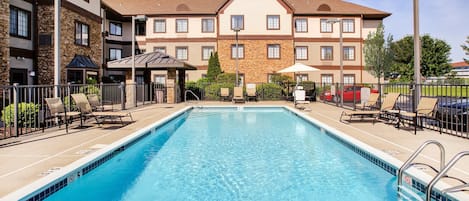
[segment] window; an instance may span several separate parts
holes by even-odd
[[[238,57],[239,58],[244,58],[244,45],[242,44],[238,44],[238,51],[236,51],[236,45],[233,44],[231,47],[231,56],[232,54],[231,58],[234,59],[235,59],[237,55]],[[236,56],[236,52],[238,53]]]
[[[25,10],[11,6],[10,9],[10,35],[18,37],[26,38],[30,38],[30,27],[31,13]]]
[[[235,28],[244,29],[244,16],[242,15],[232,15],[231,18],[231,29],[234,30]]]
[[[300,18],[295,20],[295,28],[296,32],[305,32],[309,31],[307,29],[307,19],[305,18]]]
[[[204,32],[209,33],[214,32],[214,19],[202,19],[202,32]]]
[[[353,74],[344,74],[344,84],[347,85],[351,85],[355,83],[355,75]]]
[[[328,19],[321,19],[320,22],[320,32],[325,33],[331,33],[332,31],[332,23],[328,23],[327,20]]]
[[[120,59],[122,58],[122,49],[110,48],[109,51],[109,60],[112,60],[110,61]]]
[[[270,59],[279,59],[280,57],[280,45],[278,44],[274,44],[272,45],[268,45],[267,57]]]
[[[304,46],[299,46],[295,47],[295,50],[296,60],[307,60],[308,58],[308,47]]]
[[[186,47],[176,47],[176,58],[182,60],[188,60],[188,48]]]
[[[321,49],[321,60],[333,60],[333,47],[331,46],[322,46]]]
[[[239,81],[238,86],[244,86],[244,82],[245,78],[244,80],[244,75],[245,74],[241,73],[237,75],[239,76]]]
[[[75,22],[75,44],[79,45],[88,46],[89,46],[89,25],[79,22]]]
[[[110,22],[109,27],[110,25],[109,29],[110,31],[110,35],[121,36],[122,36],[122,24],[120,23]]]
[[[308,81],[308,74],[295,74],[296,82],[299,82]]]
[[[154,47],[153,51],[156,52],[158,51],[159,52],[166,54],[166,47]]]
[[[135,29],[135,34],[138,36],[145,36],[146,34],[146,22],[136,22],[135,25],[136,26]]]
[[[351,46],[345,46],[343,50],[343,59],[346,60],[355,60],[355,47]]]
[[[164,19],[158,19],[154,20],[154,32],[157,33],[165,33],[166,31],[166,20]]]
[[[342,23],[343,29],[342,28],[343,33],[351,33],[355,32],[354,27],[354,20],[352,19],[342,19]]]
[[[154,82],[160,84],[162,84],[164,86],[166,83],[166,76],[164,75],[155,75],[154,78]]]
[[[333,75],[331,74],[321,74],[321,82],[323,86],[326,85],[331,85],[333,82]]]
[[[214,47],[202,47],[202,60],[209,60],[209,59],[211,55],[214,51]]]
[[[188,31],[188,20],[186,19],[176,19],[176,32],[179,33],[187,33]]]
[[[268,15],[267,18],[267,29],[270,30],[279,30],[280,28],[280,16],[278,15]]]
[[[273,73],[269,73],[271,74],[268,74],[267,81],[268,79],[268,83],[273,83],[274,82],[273,78],[281,75],[279,74]]]

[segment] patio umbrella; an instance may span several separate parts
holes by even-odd
[[[276,72],[281,73],[293,73],[304,72],[319,71],[319,69],[312,67],[309,66],[301,63],[295,63],[295,64],[289,67],[283,69],[279,71]]]

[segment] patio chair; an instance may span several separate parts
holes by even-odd
[[[67,111],[64,104],[63,103],[60,98],[45,98],[45,100],[49,113],[45,116],[43,124],[43,132],[46,125],[45,123],[46,119],[57,118],[58,118],[59,128],[61,124],[61,122],[65,122],[66,127],[66,131],[68,134],[68,126],[69,122],[73,120],[74,117],[76,117],[80,116],[80,112],[72,111]]]
[[[234,89],[232,101],[235,103],[244,103],[245,101],[245,99],[243,93],[243,88],[241,87],[234,87]]]
[[[230,100],[230,97],[229,88],[220,88],[220,101],[223,101]]]
[[[391,114],[396,114],[393,110],[397,101],[397,100],[400,95],[399,93],[389,93],[385,98],[381,106],[380,110],[370,110],[350,111],[343,111],[340,117],[340,121],[343,122],[342,117],[346,116],[350,116],[349,122],[353,117],[358,116],[362,118],[366,116],[370,116],[374,117],[373,122],[374,124],[374,120],[382,114],[386,114],[390,113]]]
[[[378,103],[379,93],[371,93],[367,101],[362,104],[356,104],[356,108],[358,109],[365,110],[369,110],[378,109],[377,105]]]
[[[439,130],[440,134],[442,133],[441,126],[441,120],[439,120],[436,116],[436,112],[438,99],[436,98],[422,97],[420,100],[419,104],[418,104],[416,112],[413,112],[401,111],[398,116],[398,122],[396,126],[398,129],[400,125],[400,124],[404,122],[403,120],[405,120],[412,119],[412,120],[414,127],[414,134],[416,134],[419,123],[420,121],[420,127],[422,127],[422,120],[425,119],[431,119],[437,122],[438,122]]]
[[[104,111],[108,110],[112,111],[113,110],[112,105],[111,103],[110,107],[112,108],[107,107],[103,104],[103,100],[102,102],[97,94],[88,94],[87,97],[89,102],[91,106],[93,111]]]
[[[253,99],[253,100],[257,102],[258,101],[257,99],[256,84],[247,84],[246,87],[246,98],[248,101]]]
[[[298,106],[301,104],[309,104],[310,102],[306,100],[306,92],[303,88],[299,88],[295,90],[293,94],[294,98],[294,107],[303,110],[306,108],[303,106]]]
[[[105,112],[93,112],[90,104],[85,94],[81,93],[77,94],[73,94],[71,95],[76,105],[79,109],[81,113],[81,121],[83,121],[83,118],[90,117],[96,118],[95,119],[98,124],[100,124],[100,123],[97,118],[104,118],[102,119],[109,118],[111,119],[118,118],[120,119],[122,125],[124,125],[124,123],[122,119],[124,117],[129,117],[133,122],[133,120],[132,116],[130,112],[111,112],[113,111]]]

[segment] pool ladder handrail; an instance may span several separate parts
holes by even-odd
[[[463,151],[454,156],[448,163],[430,182],[427,187],[426,194],[426,199],[427,201],[431,201],[431,193],[434,186],[442,177],[445,177],[447,172],[462,158],[469,155],[469,151]],[[460,180],[463,184],[455,186],[442,190],[443,195],[445,193],[457,192],[469,187],[469,184],[461,180]]]
[[[192,94],[197,100],[199,102],[200,102],[200,98],[192,91],[187,89],[188,90],[185,90],[184,102],[187,102],[187,96],[188,92]]]
[[[402,176],[405,170],[406,170],[414,165],[424,165],[429,167],[435,171],[441,173],[442,171],[445,167],[445,150],[442,144],[437,141],[433,140],[429,140],[425,142],[407,159],[407,161],[399,168],[398,173],[398,180],[397,187],[398,195],[400,195],[400,190],[401,190],[400,186],[402,185]],[[427,146],[432,144],[436,145],[439,147],[440,151],[440,171],[435,168],[427,164],[419,163],[413,163],[413,162],[417,157]]]

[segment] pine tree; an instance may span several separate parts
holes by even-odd
[[[216,77],[220,74],[221,74],[221,70],[220,63],[218,57],[218,53],[216,52],[214,53],[212,53],[209,59],[208,65],[207,76],[208,80],[211,81],[215,81]]]

